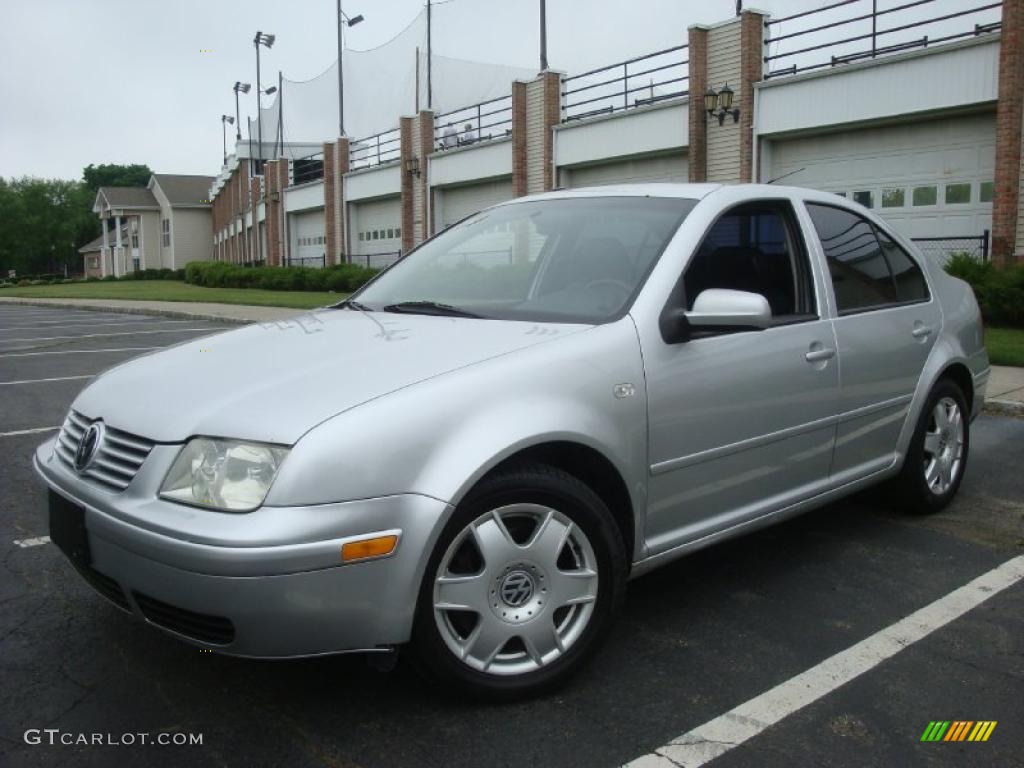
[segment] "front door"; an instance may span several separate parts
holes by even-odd
[[[653,554],[735,525],[819,491],[827,481],[834,441],[838,370],[832,324],[820,311],[814,275],[800,229],[788,199],[743,204],[728,211],[713,224],[686,268],[679,300],[689,309],[702,289],[726,288],[764,294],[772,309],[774,325],[766,330],[708,334],[674,345],[658,339],[643,346],[649,403],[650,498],[646,526],[648,553]]]

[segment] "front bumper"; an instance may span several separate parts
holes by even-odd
[[[117,494],[92,486],[53,457],[53,439],[38,447],[33,461],[38,474],[55,493],[83,507],[91,562],[82,574],[105,596],[142,619],[199,646],[234,655],[261,657],[294,657],[379,648],[408,641],[425,563],[450,509],[443,501],[411,494],[307,507],[264,507],[247,514],[222,513],[183,506],[157,498],[154,487],[177,448],[157,446],[140,473],[126,491]],[[400,536],[395,552],[386,558],[341,565],[340,550],[345,540],[392,532]]]

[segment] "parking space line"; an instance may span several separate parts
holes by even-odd
[[[0,438],[7,437],[12,437],[55,431],[61,428],[58,426],[53,426],[51,427],[47,427],[31,428],[5,432],[0,432]]]
[[[85,379],[94,378],[97,374],[90,374],[86,375],[79,375],[63,377],[44,378],[29,380],[20,380],[0,382],[0,386],[7,386],[18,385],[53,382]]]
[[[46,544],[51,541],[50,536],[46,535],[47,536],[42,536],[19,540],[14,540],[13,544],[21,548],[29,548]]]
[[[32,342],[77,339],[123,336],[128,335],[136,335],[160,333],[174,333],[208,331],[213,331],[222,330],[219,328],[180,328],[176,329],[165,329],[151,330],[131,331],[111,333],[98,333],[67,336],[46,337],[13,339],[0,339],[0,343]]]
[[[627,768],[673,768],[701,766],[742,744],[791,714],[809,705],[961,616],[990,598],[1024,579],[1024,554],[1008,561],[899,621],[758,696],[674,739],[668,744],[627,764]]]
[[[46,355],[56,355],[77,354],[122,352],[133,351],[146,351],[156,349],[165,348],[162,346],[150,346],[148,347],[109,348],[74,350],[42,351],[25,352],[0,353],[0,358],[33,356]]]

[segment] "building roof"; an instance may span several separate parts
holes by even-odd
[[[158,185],[172,207],[183,206],[193,206],[206,207],[210,206],[209,194],[211,185],[216,180],[213,176],[192,175],[153,174],[150,183],[150,187],[154,182]]]
[[[98,196],[102,196],[110,207],[115,208],[159,208],[158,203],[150,190],[145,187],[99,187]]]
[[[102,249],[103,241],[103,235],[101,234],[100,236],[78,249],[79,253],[85,253],[99,251]]]

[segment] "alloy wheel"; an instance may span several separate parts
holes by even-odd
[[[954,398],[946,396],[940,399],[933,408],[924,437],[923,468],[926,485],[934,495],[944,495],[953,485],[961,472],[964,440],[964,424],[961,408]]]

